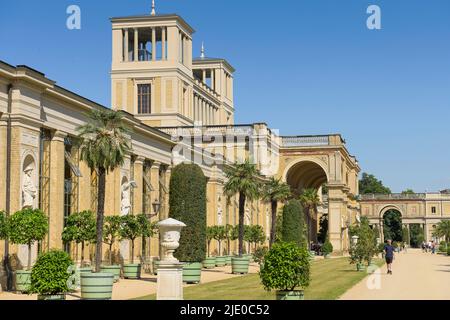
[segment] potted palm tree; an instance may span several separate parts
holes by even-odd
[[[182,163],[173,168],[170,181],[169,200],[170,206],[169,217],[185,223],[186,225],[181,232],[180,244],[175,254],[176,258],[183,263],[183,281],[187,283],[199,283],[201,279],[202,262],[205,258],[206,254],[206,196],[207,180],[199,166],[195,164],[190,164]]]
[[[114,282],[119,281],[121,273],[121,268],[120,264],[113,264],[113,246],[118,238],[120,230],[121,224],[121,220],[120,216],[105,216],[105,221],[103,229],[103,242],[108,245],[109,250],[108,251],[108,259],[109,265],[101,265],[101,271],[105,273],[112,273],[114,276]]]
[[[207,256],[203,261],[202,263],[204,268],[208,269],[213,268],[216,266],[216,257],[211,257],[210,254],[210,246],[211,242],[214,238],[215,234],[215,228],[212,226],[208,226],[207,228],[206,226],[206,230],[207,250]]]
[[[239,244],[238,257],[232,257],[232,272],[243,274],[248,273],[249,261],[246,257],[243,257],[244,227],[245,204],[248,199],[250,201],[259,197],[261,184],[260,179],[260,174],[255,164],[251,164],[247,159],[244,163],[237,163],[232,166],[228,167],[225,171],[227,179],[228,179],[224,187],[224,191],[228,199],[237,194],[239,197],[239,233],[238,240]]]
[[[276,179],[272,177],[269,181],[264,184],[263,191],[263,199],[271,203],[271,225],[270,234],[269,249],[275,241],[276,237],[277,211],[278,202],[284,202],[291,197],[291,193],[290,186],[285,183],[282,183],[280,179]]]
[[[68,284],[70,283],[69,279],[72,275],[68,271],[73,264],[72,260],[66,252],[58,250],[52,250],[42,254],[41,253],[32,269],[30,293],[38,293],[38,300],[65,300],[66,293],[71,289]]]
[[[141,226],[136,216],[132,215],[126,215],[121,217],[121,223],[119,231],[120,236],[122,240],[127,240],[131,241],[131,263],[124,263],[123,270],[124,278],[133,279],[139,279],[141,275],[141,264],[139,263],[135,264],[134,261],[135,245],[135,241],[141,234]]]
[[[314,221],[317,216],[317,207],[320,203],[320,199],[318,195],[317,190],[313,188],[305,188],[302,192],[299,198],[301,203],[304,208],[307,219],[307,231],[308,247],[312,240],[314,242],[313,235],[313,231]],[[310,248],[307,249],[310,250]]]
[[[274,244],[264,258],[264,262],[261,268],[260,277],[265,290],[269,291],[273,290],[277,290],[276,295],[277,300],[304,300],[304,289],[309,286],[310,278],[310,265],[308,251],[304,248],[300,248],[294,243],[289,243],[279,242]]]
[[[130,154],[131,149],[129,136],[123,120],[123,112],[104,109],[93,109],[89,115],[87,123],[77,128],[80,154],[80,159],[86,162],[89,168],[98,173],[98,187],[97,208],[95,262],[95,268],[94,273],[90,274],[86,273],[81,275],[81,282],[82,298],[87,299],[111,299],[114,275],[110,273],[101,273],[101,268],[104,218],[106,175],[110,172],[123,165],[126,157]]]
[[[7,225],[8,225],[8,236],[12,243],[17,244],[23,244],[28,246],[28,260],[26,270],[16,270],[16,290],[22,292],[28,292],[31,285],[31,258],[32,246],[35,242],[43,240],[48,231],[48,219],[42,211],[38,209],[25,208],[15,213],[9,217]]]
[[[215,262],[217,267],[221,267],[226,265],[226,256],[221,256],[222,250],[222,241],[226,239],[226,230],[224,226],[214,226],[214,239],[217,240],[218,244],[218,250],[219,254],[216,258],[216,262]]]

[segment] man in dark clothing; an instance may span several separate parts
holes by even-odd
[[[385,254],[385,258],[387,265],[387,269],[388,269],[387,273],[392,275],[392,264],[394,257],[394,248],[391,244],[392,242],[391,240],[387,240],[387,243],[384,248]]]

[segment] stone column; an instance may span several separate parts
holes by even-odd
[[[159,201],[160,197],[159,178],[159,171],[161,163],[155,160],[152,164],[150,171],[150,179],[153,190],[151,193],[150,203],[151,209],[151,213],[154,214],[152,205],[155,200]],[[159,240],[156,236],[150,240],[150,251],[153,256],[159,254]],[[158,218],[158,216],[152,218],[152,222],[155,221],[161,220],[161,211]]]
[[[346,209],[344,201],[344,194],[342,188],[344,187],[341,185],[334,185],[330,184],[329,187],[329,222],[328,220],[329,228],[328,232],[329,236],[329,240],[333,246],[335,254],[342,254],[343,249],[342,242],[341,217]]]
[[[0,119],[0,146],[2,146],[0,149],[0,211],[6,209],[6,176],[7,170],[6,166],[7,138],[7,122]],[[3,251],[0,251],[0,258],[3,253]]]
[[[152,61],[156,61],[157,54],[156,49],[156,28],[152,28]]]
[[[206,70],[204,70],[206,69],[202,70],[202,80],[205,85],[206,83]]]
[[[124,29],[125,35],[124,52],[124,61],[127,62],[129,61],[129,31],[128,29]]]
[[[138,30],[136,27],[134,30],[134,61],[137,62],[138,60],[138,54],[139,46],[138,48],[139,42],[139,35]]]
[[[166,60],[166,27],[162,27],[162,59],[163,61]]]
[[[136,182],[137,186],[134,190],[133,195],[133,207],[132,209],[134,214],[140,213],[142,212],[143,198],[143,169],[144,157],[138,156],[134,162],[134,181]]]
[[[215,70],[213,69],[211,69],[211,89],[214,90],[215,90]]]
[[[50,228],[49,247],[55,249],[63,249],[63,244],[61,238],[61,234],[64,227],[64,182],[65,160],[65,150],[64,139],[67,135],[60,131],[56,131],[51,142],[51,150],[52,156],[50,168],[50,193],[51,197],[50,204],[50,209],[49,224]]]
[[[429,239],[429,230],[428,225],[425,221],[424,227],[424,231],[425,241],[427,241],[428,243]]]

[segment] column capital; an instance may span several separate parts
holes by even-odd
[[[141,156],[136,156],[135,160],[134,162],[138,164],[143,164],[145,160],[145,157]]]
[[[67,134],[62,131],[58,130],[56,130],[53,134],[52,141],[55,141],[64,142],[64,140],[67,136]]]
[[[157,161],[153,161],[151,167],[153,169],[159,169],[161,165],[161,162]]]

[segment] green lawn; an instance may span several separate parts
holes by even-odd
[[[333,259],[319,260],[313,262],[311,268],[311,281],[310,285],[305,291],[305,299],[310,300],[332,300],[336,299],[357,283],[367,276],[367,272],[357,272],[355,265],[349,265],[349,258],[337,258]],[[193,286],[184,289],[184,300],[271,300],[275,299],[275,292],[266,292],[261,285],[259,275],[255,274]],[[144,297],[137,300],[152,300],[156,299],[156,294]],[[384,261],[377,258],[374,262],[379,266],[383,265]]]

